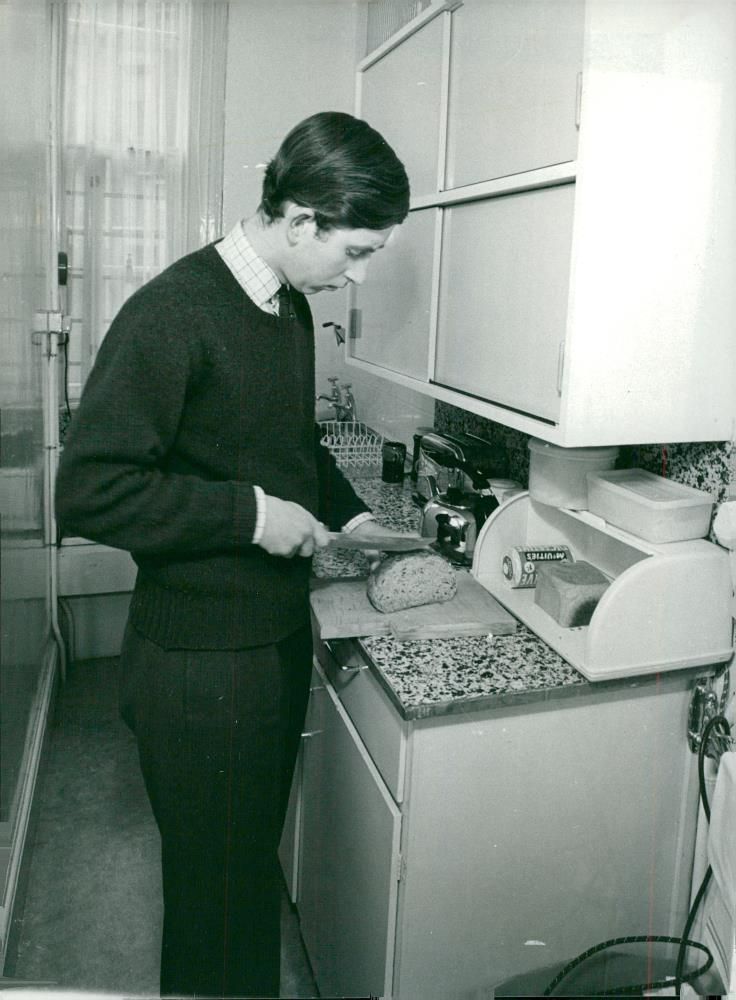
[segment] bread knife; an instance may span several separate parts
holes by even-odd
[[[360,537],[348,532],[330,532],[328,547],[332,547],[360,551],[373,551],[402,552],[429,549],[433,542],[433,538],[407,535],[386,535],[367,537]]]

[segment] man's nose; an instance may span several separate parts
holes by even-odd
[[[356,260],[351,262],[349,266],[344,273],[346,278],[352,283],[358,285],[362,284],[366,276],[368,265],[368,261],[362,260]]]

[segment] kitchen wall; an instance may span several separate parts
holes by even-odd
[[[355,65],[367,51],[368,7],[366,3],[272,0],[268,3],[234,0],[230,6],[228,35],[224,183],[224,232],[241,217],[252,212],[259,202],[263,169],[288,130],[304,117],[321,110],[354,111]],[[344,292],[318,294],[311,299],[317,337],[317,391],[328,391],[327,376],[336,374],[342,383],[351,383],[359,418],[387,437],[410,443],[415,426],[433,424],[434,401],[345,364],[331,327],[323,330],[322,323],[332,321],[347,326],[347,297]],[[319,414],[329,419],[330,411],[320,408]]]

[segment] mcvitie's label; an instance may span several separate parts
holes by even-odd
[[[521,547],[514,547],[503,557],[502,568],[503,576],[512,588],[532,588],[536,585],[538,565],[548,562],[570,562],[574,561],[569,548],[561,545],[555,546]]]

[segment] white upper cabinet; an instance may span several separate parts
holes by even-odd
[[[594,432],[602,444],[723,440],[733,437],[735,413],[736,271],[736,5],[730,0],[671,0],[645,3],[590,0],[588,16],[565,368],[562,389],[561,424],[572,444]]]
[[[411,187],[412,209],[404,223],[395,229],[386,248],[374,255],[365,285],[352,293],[347,357],[358,364],[368,365],[378,374],[408,378],[417,382],[420,389],[428,383],[436,301],[440,214],[436,207],[422,208],[422,204],[437,198],[443,171],[446,106],[446,85],[451,3],[430,8],[364,59],[357,77],[359,115],[377,128],[395,149],[406,167]]]
[[[399,46],[390,41],[379,48],[363,65],[371,71],[359,74],[361,117],[378,129],[393,148],[399,152],[410,179],[412,197],[436,193],[439,185],[439,150],[441,123],[443,64],[443,18],[437,17],[424,22],[422,28],[407,35]]]
[[[583,53],[584,0],[467,0],[453,13],[450,63],[447,156],[445,188],[453,188],[576,159],[578,104]]]
[[[399,89],[393,102],[374,103],[373,125],[385,130],[418,178],[404,240],[399,240],[353,301],[361,321],[353,330],[368,339],[348,339],[347,359],[416,390],[556,444],[570,446],[729,440],[736,415],[736,128],[736,2],[723,0],[467,0],[432,6],[385,45],[392,61],[400,63],[405,45],[434,47],[439,63],[425,52],[420,65],[432,68],[437,103],[423,120],[413,96],[404,114]],[[381,59],[358,66],[359,91],[368,96]],[[433,169],[442,182],[432,192]]]
[[[450,206],[444,212],[443,259],[440,288],[435,382],[552,422],[559,419],[558,371],[565,333],[574,187],[571,183]]]
[[[350,352],[352,357],[406,376],[426,381],[428,377],[432,303],[435,233],[438,222],[438,209],[412,210],[404,223],[395,229],[386,248],[375,254],[371,262],[368,281],[361,287],[357,296],[357,306],[350,316]]]

